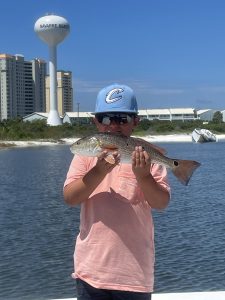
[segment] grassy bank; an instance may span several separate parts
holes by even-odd
[[[4,121],[0,123],[0,140],[6,141],[23,140],[49,139],[58,140],[64,138],[68,138],[79,137],[96,132],[96,127],[92,124],[74,124],[76,125],[65,124],[58,126],[51,126],[47,125],[45,121],[39,120],[31,122],[24,122],[18,118],[13,120]],[[211,131],[216,134],[225,134],[225,123],[210,122],[207,124],[203,124],[203,122],[199,120],[197,121],[188,121],[184,122],[178,121],[160,121],[156,120],[152,121],[146,119],[141,121],[137,127],[136,127],[133,134],[139,136],[152,135],[175,134],[183,134],[190,133],[197,127],[209,129]]]

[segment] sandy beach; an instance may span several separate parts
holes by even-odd
[[[75,142],[78,138],[63,138],[65,139],[55,140],[44,140],[24,141],[1,141],[0,139],[0,148],[17,147],[41,146],[45,146],[58,145],[66,144],[70,145]],[[144,139],[152,143],[167,142],[192,142],[191,134],[173,134],[169,135],[156,135],[141,137]],[[217,135],[217,138],[218,142],[225,141],[225,134],[220,134],[222,135]]]

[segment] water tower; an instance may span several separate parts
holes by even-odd
[[[54,126],[61,125],[61,120],[58,112],[57,89],[57,51],[56,46],[65,39],[65,37],[69,34],[70,26],[67,20],[63,17],[52,14],[49,14],[45,16],[40,18],[36,22],[34,26],[34,30],[43,41],[48,44],[49,48],[49,64],[50,86],[50,109],[47,122],[50,125]]]

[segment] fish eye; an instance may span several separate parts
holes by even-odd
[[[178,166],[179,165],[178,161],[174,161],[174,166]]]

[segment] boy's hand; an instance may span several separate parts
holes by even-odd
[[[137,179],[140,179],[149,175],[150,174],[150,170],[151,160],[149,155],[146,151],[145,152],[141,146],[137,146],[136,148],[135,146],[135,151],[133,151],[132,156],[132,169]]]

